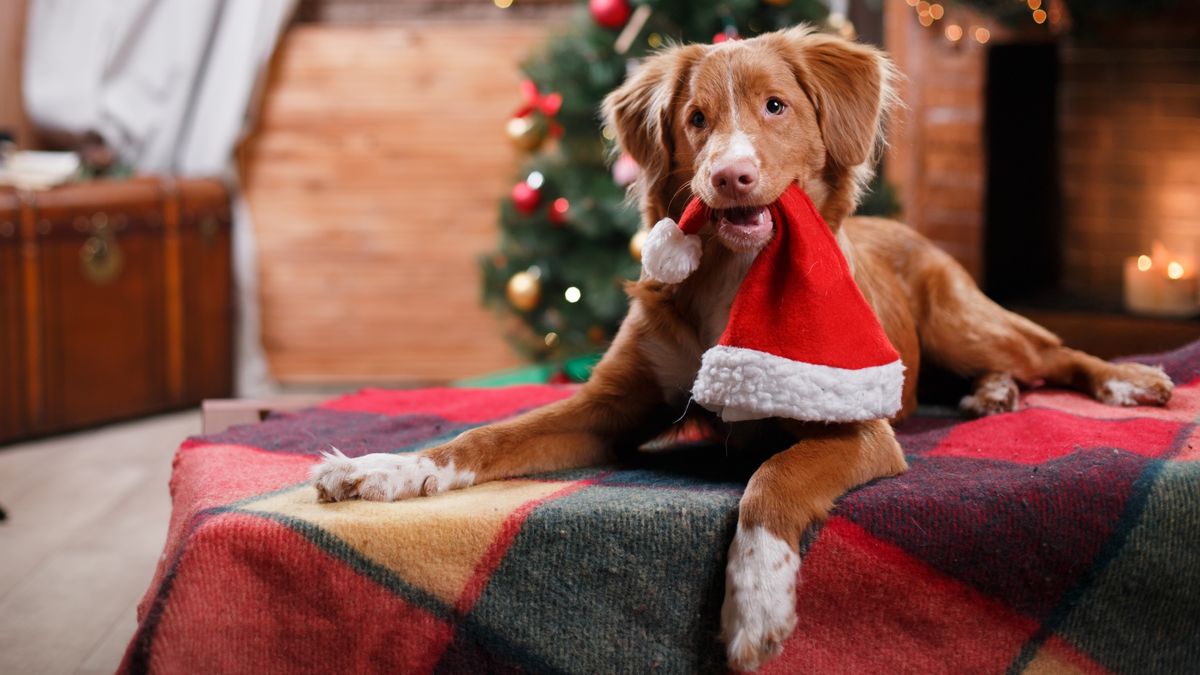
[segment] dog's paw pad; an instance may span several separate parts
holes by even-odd
[[[971,416],[978,417],[1016,411],[1020,404],[1019,389],[1012,377],[1007,375],[993,374],[980,379],[977,383],[973,393],[962,398],[959,404],[960,410]]]
[[[735,669],[748,671],[755,670],[781,653],[784,641],[790,636],[796,624],[795,606],[795,585],[800,563],[799,555],[787,543],[760,527],[753,527],[743,530],[740,525],[729,553],[724,603],[722,609],[722,638],[725,643],[730,666]]]
[[[1095,397],[1105,404],[1119,406],[1164,406],[1170,401],[1174,385],[1172,381],[1161,368],[1134,363],[1122,363],[1115,366],[1116,370],[1113,376],[1101,382],[1096,388]]]

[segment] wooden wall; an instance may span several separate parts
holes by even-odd
[[[498,201],[513,185],[518,157],[503,134],[504,124],[519,103],[517,62],[537,45],[548,29],[547,21],[478,20],[377,25],[299,24],[284,37],[267,87],[259,129],[241,154],[246,193],[259,237],[264,338],[272,373],[284,383],[335,381],[429,382],[467,376],[517,364],[517,358],[502,338],[499,319],[480,305],[481,281],[475,259],[496,244]]]
[[[912,8],[900,0],[889,0],[884,5],[885,47],[904,76],[899,88],[904,108],[896,115],[891,126],[884,176],[895,188],[902,207],[902,219],[958,259],[977,280],[981,280],[986,170],[984,127],[984,93],[986,69],[986,49],[967,35],[956,45],[944,39],[942,23],[930,28],[921,27]],[[974,15],[965,15],[964,27],[983,25],[995,32],[995,25]]]

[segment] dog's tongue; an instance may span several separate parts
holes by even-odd
[[[742,207],[740,208],[726,209],[721,212],[721,218],[733,225],[746,227],[758,225],[765,213],[769,217],[768,209],[764,207]]]
[[[774,225],[772,214],[768,207],[743,208],[727,209],[718,212],[717,226],[721,234],[728,241],[745,241],[748,245],[755,242],[760,242],[770,236]]]

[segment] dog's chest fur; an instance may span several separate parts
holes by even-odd
[[[705,239],[700,268],[678,287],[668,302],[678,319],[673,330],[657,331],[642,341],[641,348],[648,359],[667,402],[674,406],[684,406],[691,397],[691,392],[704,352],[716,344],[725,330],[734,298],[758,253],[735,253],[724,247],[709,234],[704,232]],[[836,235],[837,241],[854,273],[853,249],[843,228]]]
[[[690,398],[692,387],[704,352],[717,343],[726,328],[733,300],[756,254],[734,253],[709,238],[705,243],[700,267],[689,279],[679,286],[669,302],[679,320],[675,323],[676,329],[656,332],[641,344],[667,401],[673,405],[685,405]]]

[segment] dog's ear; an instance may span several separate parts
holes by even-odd
[[[633,74],[618,88],[603,100],[602,113],[606,124],[613,129],[620,149],[629,154],[641,168],[636,189],[640,190],[644,207],[646,200],[662,192],[670,173],[674,146],[672,137],[671,118],[676,101],[687,85],[690,71],[704,53],[705,45],[690,45],[669,48],[645,59]]]
[[[874,159],[873,152],[883,144],[883,124],[895,101],[892,85],[895,71],[889,59],[878,49],[829,35],[813,33],[807,28],[795,28],[778,34],[781,50],[789,61],[800,85],[806,92],[817,109],[818,122],[829,157],[838,167],[849,168]]]

